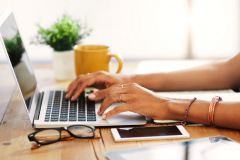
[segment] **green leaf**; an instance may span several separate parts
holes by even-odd
[[[77,42],[88,36],[89,36],[92,31],[92,29],[87,30],[83,31],[81,30],[84,28],[82,24],[80,24],[79,20],[75,20],[70,17],[69,15],[65,14],[64,14],[61,19],[58,19],[53,25],[46,29],[42,27],[38,24],[38,35],[35,41],[37,43],[50,45],[53,49],[59,51],[70,50],[74,47],[73,46],[77,44]]]

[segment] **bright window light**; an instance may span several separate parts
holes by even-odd
[[[87,0],[50,0],[33,1],[31,0],[13,0],[9,1],[2,1],[0,7],[0,13],[6,8],[11,6],[14,12],[19,27],[31,59],[34,61],[52,61],[52,50],[47,46],[36,46],[30,44],[31,40],[37,33],[36,23],[48,27],[58,18],[62,16],[62,14],[67,13],[87,24],[89,28],[93,29],[91,36],[85,39],[81,44],[100,44],[110,46],[112,53],[121,54],[124,60],[166,59],[173,59],[196,58],[202,59],[211,58],[221,58],[228,57],[237,53],[240,49],[240,23],[240,0]],[[2,60],[4,55],[0,54],[0,61]]]

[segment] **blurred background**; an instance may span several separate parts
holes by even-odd
[[[125,61],[135,61],[151,59],[217,59],[232,56],[240,51],[240,0],[6,0],[0,0],[0,14],[7,8],[12,8],[26,48],[33,63],[46,63],[52,61],[52,50],[49,46],[29,44],[37,33],[37,23],[44,27],[50,27],[59,17],[60,19],[65,12],[94,30],[89,37],[83,39],[82,44],[97,44],[110,46],[112,53],[121,54]],[[0,61],[4,61],[3,54],[0,54]]]

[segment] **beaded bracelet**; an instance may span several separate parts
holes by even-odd
[[[194,97],[187,106],[185,110],[185,115],[183,121],[181,123],[182,125],[186,125],[187,117],[188,117],[188,113],[189,109],[192,104],[192,103],[198,98]]]
[[[208,121],[210,126],[215,126],[214,119],[214,114],[217,103],[223,99],[219,96],[215,96],[215,98],[214,96],[209,106],[208,117]]]

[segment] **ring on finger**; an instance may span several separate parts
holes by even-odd
[[[120,85],[121,89],[122,87],[123,89],[125,84]]]
[[[117,102],[120,103],[122,102],[122,98],[120,92],[117,96]]]

